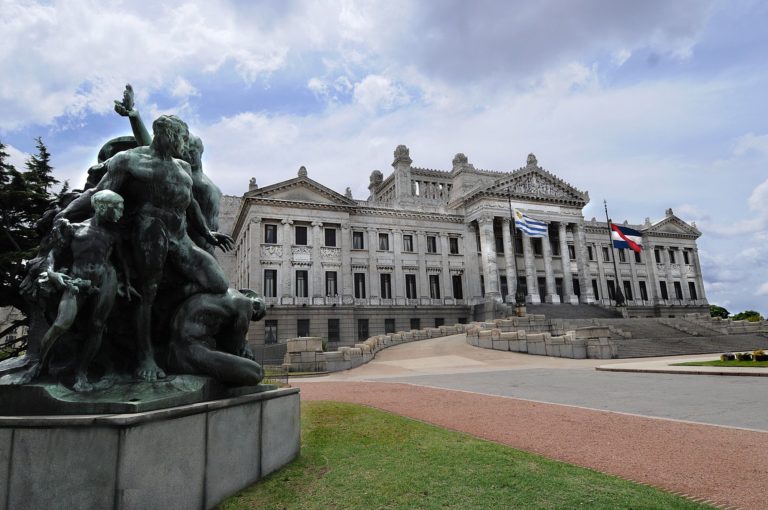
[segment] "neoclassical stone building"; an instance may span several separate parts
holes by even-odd
[[[529,303],[595,303],[610,306],[617,286],[621,288],[632,315],[666,315],[701,309],[707,305],[696,244],[701,233],[668,210],[662,220],[629,226],[643,233],[644,252],[611,249],[607,223],[584,219],[582,212],[590,197],[539,166],[535,157],[529,154],[526,165],[509,173],[475,169],[463,154],[457,154],[449,171],[413,167],[408,148],[402,145],[394,151],[393,172],[385,178],[379,170],[371,173],[368,200],[353,200],[349,188],[344,196],[311,179],[303,166],[295,178],[259,189],[253,179],[249,190],[240,200],[229,196],[221,214],[231,214],[236,245],[233,259],[222,261],[234,286],[253,289],[264,295],[271,308],[266,319],[252,327],[252,341],[269,343],[296,336],[318,336],[348,344],[375,334],[472,320],[477,304],[488,310],[491,303],[513,303],[518,285]],[[548,238],[532,239],[510,229],[510,206],[548,224]]]

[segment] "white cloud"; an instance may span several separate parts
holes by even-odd
[[[756,135],[751,132],[741,136],[735,140],[733,152],[737,156],[741,156],[751,151],[755,152],[762,155],[768,155],[768,135]]]
[[[408,103],[410,99],[408,95],[402,87],[385,76],[377,75],[368,75],[361,81],[354,86],[354,101],[370,112],[374,112],[378,110],[390,110]]]
[[[187,80],[180,76],[176,78],[176,79],[171,89],[171,94],[172,96],[180,99],[185,100],[192,96],[199,96],[200,92]]]

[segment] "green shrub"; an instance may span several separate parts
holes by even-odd
[[[743,353],[737,353],[736,355],[736,359],[740,361],[751,361],[753,357],[751,352],[745,352]]]
[[[720,360],[723,361],[731,361],[736,359],[736,356],[732,353],[724,353],[720,355]]]
[[[759,349],[754,351],[752,353],[754,361],[768,361],[768,356],[763,349]]]

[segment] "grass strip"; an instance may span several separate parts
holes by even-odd
[[[302,443],[300,457],[289,465],[222,503],[220,510],[255,509],[491,509],[502,508],[553,509],[591,508],[612,509],[695,509],[712,508],[653,488],[521,451],[363,406],[332,402],[302,402]]]
[[[768,367],[768,361],[747,361],[731,360],[727,361],[715,360],[709,361],[700,361],[676,363],[672,366],[703,366],[726,367],[755,367],[764,368]]]

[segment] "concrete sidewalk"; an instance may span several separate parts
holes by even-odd
[[[640,360],[626,361],[597,366],[596,370],[602,371],[621,372],[656,373],[667,374],[700,375],[741,376],[768,377],[768,367],[724,367],[702,366],[675,366],[676,363],[699,361],[708,361],[718,359],[720,353],[693,356],[664,358],[653,358]]]

